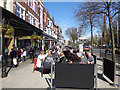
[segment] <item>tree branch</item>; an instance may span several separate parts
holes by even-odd
[[[111,18],[111,19],[117,14],[118,14],[119,11],[117,11]]]

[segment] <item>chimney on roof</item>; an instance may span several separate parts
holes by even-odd
[[[52,18],[53,24],[54,22],[54,15]]]

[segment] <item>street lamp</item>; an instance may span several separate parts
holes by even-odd
[[[5,62],[4,53],[5,49],[4,44],[5,46],[5,39],[4,41],[5,37],[4,39],[5,28],[5,16],[3,19],[3,28],[4,30],[2,30],[2,76],[1,74],[2,78],[8,77],[7,76],[6,67]],[[4,8],[6,9],[7,0],[5,0],[4,3]]]
[[[4,43],[5,39],[4,41],[5,38],[4,38],[5,28],[3,28],[4,30],[2,30],[2,78],[7,77],[6,68],[4,55],[5,47],[4,48],[5,43],[4,45],[5,41]],[[3,18],[3,27],[5,26],[5,18]]]

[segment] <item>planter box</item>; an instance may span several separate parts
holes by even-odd
[[[103,74],[105,79],[107,79],[110,83],[114,82],[114,76],[115,76],[114,72],[115,72],[114,68],[115,62],[105,58],[103,58]]]
[[[84,89],[82,88],[86,89],[89,89],[94,88],[94,64],[74,64],[60,63],[56,63],[55,66],[55,87],[60,88],[79,88]]]

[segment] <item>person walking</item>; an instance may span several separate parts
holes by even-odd
[[[20,58],[20,63],[22,63],[21,56],[21,49],[19,47],[17,51],[17,55],[18,57],[17,61],[18,63]]]
[[[32,59],[32,63],[34,63],[34,54],[35,52],[34,47],[31,47],[30,52],[30,58]]]
[[[26,51],[27,50],[23,49],[23,61],[26,61],[25,56],[26,58]]]
[[[9,51],[7,47],[5,47],[5,56],[6,66],[8,66],[8,53]]]

